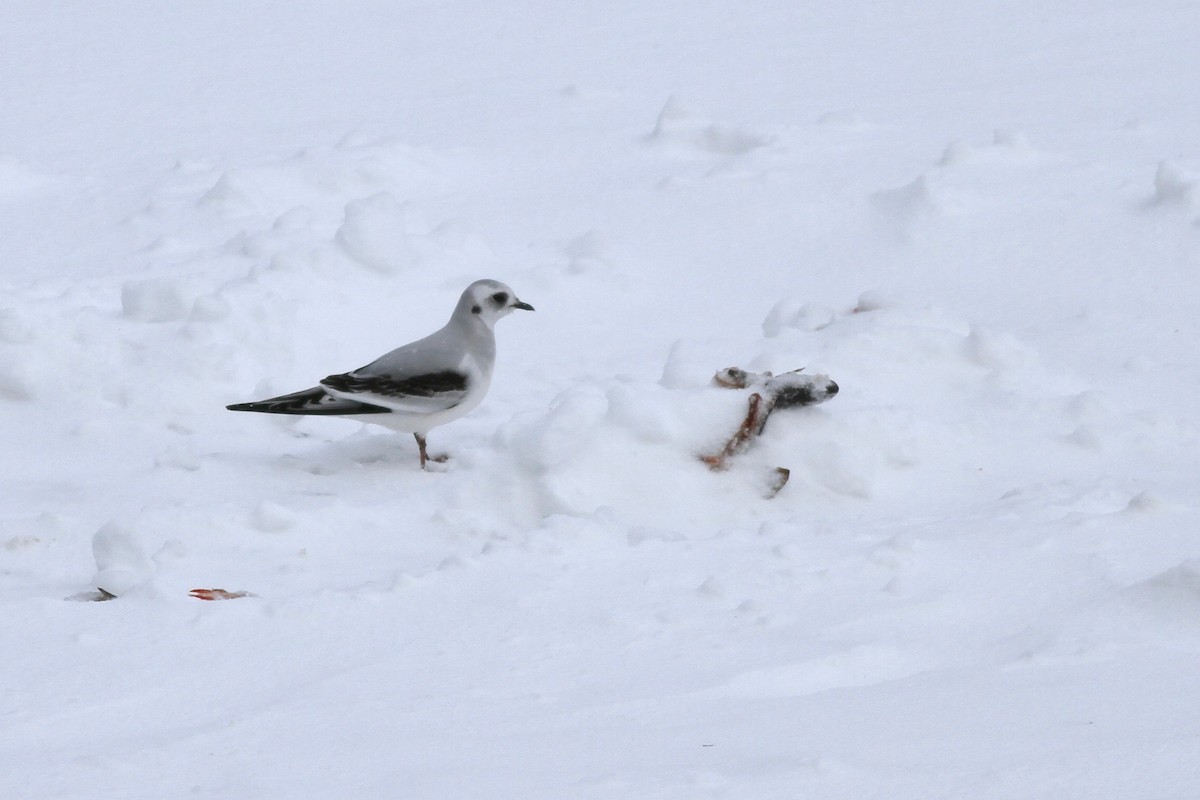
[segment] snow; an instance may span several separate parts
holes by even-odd
[[[0,482],[0,632],[0,796],[27,798],[877,798],[1193,798],[1200,753],[1200,529],[1195,492],[1200,446],[1200,210],[1194,37],[1200,8],[1188,3],[1000,4],[840,2],[688,5],[666,0],[560,6],[547,3],[232,3],[55,7],[14,0],[0,29],[0,219]],[[431,434],[430,450],[452,455],[443,470],[420,472],[413,439],[347,420],[232,415],[224,405],[299,390],[437,329],[469,282],[500,278],[538,310],[499,325],[496,376],[482,407]],[[726,443],[746,414],[747,393],[713,386],[713,373],[726,368],[830,377],[841,391],[822,405],[776,410],[762,436],[718,473],[698,460]],[[220,588],[238,596],[205,603],[189,591]],[[792,477],[774,498],[764,490],[779,467]]]

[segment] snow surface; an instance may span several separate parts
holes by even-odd
[[[671,0],[553,3],[246,2],[78,4],[8,0],[0,33],[0,432],[4,447],[0,542],[0,797],[11,798],[937,798],[1196,798],[1200,769],[1200,521],[1196,498],[1200,420],[1200,101],[1196,42],[1200,5],[1183,1],[686,3]],[[444,472],[420,473],[412,438],[342,420],[261,418],[224,412],[223,405],[304,388],[439,327],[464,286],[480,276],[503,279],[539,310],[501,324],[495,384],[481,409],[431,435],[431,448],[453,454]],[[745,394],[712,387],[712,373],[727,366],[780,373],[801,367],[833,377],[842,392],[823,406],[782,411],[729,472],[712,473],[695,458],[729,438],[745,411]],[[775,466],[791,469],[791,482],[772,500],[763,490]],[[190,598],[193,587],[253,594],[220,603]]]

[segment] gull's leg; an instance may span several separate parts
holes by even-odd
[[[421,469],[425,471],[428,460],[438,463],[444,463],[450,458],[446,455],[429,456],[427,452],[427,444],[424,435],[413,433],[419,447],[420,463]]]

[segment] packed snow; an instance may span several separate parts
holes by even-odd
[[[1200,754],[1200,404],[1200,158],[1196,47],[1200,6],[1176,2],[1046,3],[683,3],[672,0],[596,3],[248,3],[66,5],[11,1],[0,34],[5,125],[0,126],[0,466],[1,798],[520,798],[856,798],[1195,798]],[[538,310],[499,324],[494,383],[480,408],[428,436],[447,463],[422,472],[412,437],[350,420],[232,414],[225,405],[296,391],[438,329],[468,283],[499,278]],[[818,405],[775,409],[765,430],[718,472],[701,462],[739,429],[751,391],[719,387],[713,375],[727,368],[828,377],[841,391]]]

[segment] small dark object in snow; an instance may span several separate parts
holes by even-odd
[[[790,478],[790,470],[784,467],[777,467],[768,475],[769,481],[765,495],[766,499],[770,499],[776,496],[783,488],[787,483]]]
[[[728,469],[728,459],[747,448],[750,438],[762,434],[769,416],[775,409],[819,404],[835,396],[839,390],[838,385],[827,376],[822,374],[804,375],[800,369],[777,376],[769,372],[755,374],[734,366],[715,373],[714,382],[724,388],[738,389],[753,388],[757,389],[749,398],[747,415],[737,430],[718,454],[699,457],[714,470]],[[775,469],[767,496],[774,497],[787,482],[791,473],[785,468]]]
[[[753,381],[754,373],[750,373],[737,367],[731,367],[718,371],[714,376],[714,383],[724,388],[740,389],[747,388]]]
[[[103,589],[98,588],[93,591],[81,592],[64,599],[72,601],[87,602],[102,602],[116,599],[117,596]]]
[[[736,367],[730,367],[716,373],[713,380],[718,386],[735,389],[758,388],[770,401],[770,409],[819,404],[835,396],[839,390],[838,385],[827,376],[820,374],[809,375],[803,374],[803,368],[776,376],[769,372],[751,373]]]

